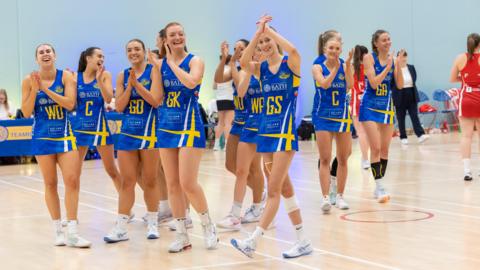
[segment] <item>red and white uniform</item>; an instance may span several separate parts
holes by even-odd
[[[359,114],[359,109],[361,101],[365,88],[365,82],[364,67],[362,63],[360,66],[360,80],[358,80],[358,78],[357,74],[354,74],[354,82],[353,87],[351,90],[351,97],[350,102],[351,116],[358,116]]]
[[[468,59],[464,68],[460,72],[462,80],[462,87],[460,91],[459,104],[459,116],[463,117],[472,118],[480,118],[480,66],[479,61],[480,53],[475,53],[469,61]]]

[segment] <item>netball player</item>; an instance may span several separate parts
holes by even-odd
[[[157,117],[157,108],[160,103],[163,92],[158,69],[152,68],[152,65],[146,63],[146,53],[144,43],[138,39],[131,39],[126,46],[126,53],[131,66],[118,74],[116,84],[116,110],[123,113],[122,127],[118,139],[118,153],[119,167],[123,182],[119,198],[118,218],[115,226],[104,239],[108,244],[128,240],[127,223],[135,198],[135,185],[141,169],[144,188],[144,197],[147,208],[147,239],[157,239],[159,235],[157,225],[158,212],[157,169],[159,158],[156,133]]]
[[[259,221],[263,210],[262,197],[258,196],[259,191],[263,191],[264,179],[261,167],[261,155],[256,152],[256,140],[260,118],[263,107],[263,97],[258,79],[247,71],[239,70],[239,82],[237,92],[239,98],[243,98],[248,114],[242,131],[240,137],[240,141],[237,147],[236,168],[236,178],[234,194],[234,199],[231,210],[228,216],[216,224],[220,227],[235,230],[241,230],[241,223],[249,223]],[[246,190],[248,176],[255,182],[252,186],[257,189],[254,193],[254,200],[252,206],[248,208],[243,218],[241,216],[242,205]],[[253,60],[257,63],[261,62],[262,52],[257,45]]]
[[[394,129],[393,121],[394,117],[394,111],[392,97],[392,84],[396,83],[397,89],[401,90],[403,87],[403,76],[400,68],[396,68],[401,61],[405,61],[403,51],[398,55],[394,63],[393,53],[389,53],[392,44],[389,33],[384,30],[377,30],[372,36],[372,54],[365,55],[363,61],[366,78],[366,87],[364,96],[360,105],[359,120],[362,124],[366,132],[370,147],[370,156],[371,168],[376,184],[374,195],[378,202],[383,203],[387,202],[390,198],[383,184],[383,178],[386,172],[388,160],[388,152]]]
[[[300,212],[291,181],[288,177],[288,170],[293,157],[298,148],[298,139],[295,127],[295,121],[296,101],[300,79],[297,74],[300,74],[300,56],[297,49],[287,40],[273,30],[268,24],[272,20],[271,16],[266,15],[261,18],[257,25],[257,30],[251,42],[247,47],[240,61],[242,67],[245,71],[258,77],[262,86],[265,108],[262,113],[257,138],[257,152],[262,153],[266,169],[270,171],[268,178],[268,196],[264,212],[259,223],[253,234],[243,240],[231,239],[232,245],[249,257],[253,256],[257,243],[277,213],[281,195],[285,198],[284,203],[297,235],[297,241],[293,247],[282,254],[285,258],[292,258],[309,254],[313,251],[310,241],[305,237]],[[257,43],[267,60],[259,64],[252,61]],[[282,55],[280,49],[285,50],[289,56]]]
[[[170,204],[176,224],[176,236],[174,241],[169,247],[169,252],[180,252],[191,247],[185,224],[186,208],[183,191],[191,203],[199,215],[202,224],[206,249],[216,249],[219,240],[217,236],[216,229],[210,218],[207,201],[202,188],[197,181],[200,160],[206,144],[204,128],[200,115],[198,103],[198,97],[204,70],[204,63],[200,58],[185,51],[186,39],[183,27],[179,23],[173,22],[165,26],[166,36],[164,50],[165,58],[161,60],[160,66],[165,94],[163,104],[160,108],[158,133],[161,158],[167,181]]]
[[[459,118],[462,131],[462,135],[460,143],[461,153],[464,166],[464,181],[470,181],[473,179],[470,165],[472,139],[474,130],[476,125],[477,131],[480,126],[480,35],[477,33],[472,33],[467,38],[467,52],[458,55],[452,67],[450,79],[451,82],[462,82],[459,101]]]
[[[338,187],[337,185],[336,206],[341,209],[349,209],[348,205],[343,198],[343,193],[345,186],[347,174],[347,166],[348,158],[351,152],[351,136],[350,132],[352,123],[346,98],[347,90],[351,85],[353,80],[351,66],[351,62],[353,51],[350,52],[346,62],[342,63],[339,58],[342,51],[341,41],[337,37],[332,35],[328,40],[325,40],[323,51],[325,60],[322,61],[316,60],[312,69],[316,90],[312,114],[312,120],[314,124],[316,132],[317,144],[320,156],[320,179],[323,196],[322,209],[325,213],[329,213],[331,206],[329,196],[330,177],[329,173],[329,169],[332,147],[331,148],[334,137],[336,142],[337,178]]]
[[[55,69],[56,56],[54,48],[48,44],[40,44],[35,51],[35,58],[40,70],[35,71],[28,75],[22,82],[22,102],[21,111],[27,119],[33,114],[34,122],[32,129],[32,151],[37,160],[44,179],[45,189],[45,199],[53,224],[55,236],[54,245],[59,246],[67,246],[84,248],[92,245],[89,241],[79,236],[77,217],[79,194],[80,159],[77,151],[76,140],[72,131],[71,125],[66,112],[74,109],[76,100],[76,88],[72,73]],[[64,235],[62,230],[60,205],[57,187],[57,163],[60,167],[65,187],[65,203],[67,219],[67,229]]]

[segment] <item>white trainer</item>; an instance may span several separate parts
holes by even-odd
[[[290,249],[282,253],[283,258],[295,258],[311,254],[313,250],[312,246],[309,240],[304,240],[300,241],[297,241],[294,246]]]
[[[361,164],[362,169],[366,170],[370,169],[371,165],[370,166],[370,161],[368,160],[363,160],[362,159]]]
[[[190,216],[187,216],[186,220],[185,218],[185,223],[186,229],[190,229],[193,228],[193,222]],[[168,227],[170,231],[176,231],[176,224],[175,219],[174,219],[167,223],[167,227]]]
[[[76,233],[67,233],[66,240],[66,245],[70,247],[83,248],[88,248],[91,246],[91,242],[81,237]]]
[[[216,249],[219,241],[219,239],[217,235],[215,224],[211,222],[207,224],[202,224],[203,229],[204,241],[205,247],[209,250],[211,250]],[[240,220],[238,220],[238,224],[240,224]]]
[[[256,248],[256,244],[254,240],[249,238],[244,240],[231,239],[231,244],[237,249],[250,258],[253,258],[253,254],[255,253]]]
[[[134,221],[135,215],[134,213],[130,213],[129,217],[128,218],[127,223],[132,223]]]
[[[337,194],[336,201],[336,207],[342,210],[346,210],[349,209],[349,206],[345,201],[343,197],[343,195],[339,194]]]
[[[55,240],[54,245],[57,246],[63,246],[67,245],[65,243],[65,234],[61,231],[57,231],[55,234]]]
[[[175,240],[169,245],[168,252],[172,253],[176,253],[184,251],[190,249],[192,246],[189,240],[188,234],[186,233],[178,233],[178,231],[175,235]]]
[[[380,203],[385,203],[389,201],[390,199],[390,195],[385,189],[383,186],[378,186],[377,184],[377,186],[374,193],[375,199]]]
[[[231,214],[230,214],[227,216],[222,220],[216,223],[219,228],[227,229],[235,231],[239,231],[241,228],[241,219],[234,216]]]
[[[324,196],[323,199],[321,206],[321,208],[324,214],[328,214],[330,211],[331,207],[330,198],[329,200],[328,196]]]
[[[430,136],[426,134],[421,135],[418,139],[418,143],[420,143],[420,144],[424,142],[430,138]]]
[[[404,138],[406,139],[401,139],[401,144],[404,145],[408,145],[408,139]]]
[[[173,219],[173,216],[171,210],[167,210],[169,211],[159,212],[158,213],[158,224],[164,223],[169,221]]]
[[[127,230],[123,230],[116,225],[115,226],[104,238],[104,241],[107,243],[117,243],[117,242],[129,240],[128,234]]]
[[[258,222],[260,219],[264,209],[263,207],[257,208],[256,208],[252,205],[246,210],[245,214],[241,219],[241,223],[251,223]]]
[[[146,233],[147,239],[158,239],[159,237],[158,225],[156,222],[147,225],[147,235]]]

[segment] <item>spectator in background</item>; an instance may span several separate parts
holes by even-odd
[[[407,52],[403,53],[406,60],[400,66],[404,80],[404,88],[398,92],[395,85],[392,95],[397,117],[401,143],[406,146],[408,142],[405,125],[406,113],[408,111],[413,127],[415,133],[418,138],[418,142],[422,143],[429,138],[421,125],[418,115],[418,108],[419,96],[416,84],[416,80],[417,76],[415,68],[413,65],[407,64],[408,59],[407,56]]]
[[[7,93],[5,89],[0,89],[0,120],[7,120],[11,119],[14,115],[14,111],[12,106],[10,102],[8,101],[8,97]]]

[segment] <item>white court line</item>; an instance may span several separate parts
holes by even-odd
[[[260,262],[272,261],[274,259],[268,258],[267,259],[255,260],[242,261],[238,262],[226,263],[216,264],[199,266],[182,268],[175,268],[171,270],[190,270],[199,269],[214,268],[226,266],[233,266],[247,264],[255,263]]]
[[[270,259],[275,260],[282,262],[287,263],[307,269],[317,270],[318,268],[313,267],[303,264],[295,262],[291,260],[282,259],[280,258],[263,253],[256,251],[255,253]],[[0,180],[0,183],[33,192],[41,194],[44,194],[44,192],[33,189],[19,185],[15,184],[2,180]],[[109,213],[115,215],[119,215],[115,212],[104,208],[94,206],[89,204],[79,202],[79,205],[83,205],[97,210],[102,212]],[[189,235],[195,237],[195,238],[204,239],[204,237],[193,233],[189,233]],[[229,247],[233,249],[234,249],[231,245],[221,241],[219,241],[219,244]],[[385,268],[388,269],[396,269],[394,268]]]
[[[46,217],[50,217],[50,214],[46,213],[46,214],[27,215],[22,215],[6,217],[0,217],[0,221],[3,221],[15,219],[26,219],[33,218]],[[83,210],[81,211],[76,212],[78,213],[84,213],[91,212],[94,210]]]

